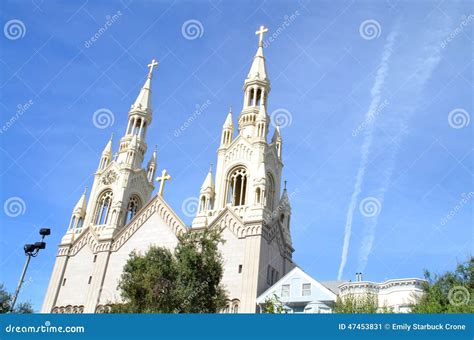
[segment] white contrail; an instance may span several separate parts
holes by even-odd
[[[428,32],[429,37],[424,37],[424,44],[417,48],[416,61],[413,65],[412,75],[409,79],[408,84],[401,89],[407,94],[408,100],[403,102],[404,106],[404,110],[392,110],[394,113],[395,123],[392,119],[391,124],[397,123],[396,127],[406,126],[416,108],[416,101],[423,89],[426,83],[441,60],[441,51],[438,46],[443,37],[448,34],[446,24],[445,29],[434,32]],[[382,176],[382,182],[379,188],[377,197],[382,204],[386,192],[390,185],[391,177],[393,173],[395,162],[404,133],[403,129],[398,129],[389,146],[385,147],[385,154],[388,158],[384,171],[381,172]],[[358,271],[364,272],[375,238],[375,233],[378,221],[378,215],[373,217],[364,219],[365,223],[364,237],[359,250],[358,261]],[[392,98],[390,101],[395,102]]]
[[[373,118],[381,102],[381,94],[389,68],[389,61],[393,51],[393,47],[398,30],[394,29],[388,36],[377,72],[373,86],[371,90],[371,94],[372,100],[368,110],[365,115],[365,119],[367,125],[364,131],[364,138],[361,150],[361,160],[349,206],[347,211],[341,260],[338,275],[338,280],[341,279],[347,259],[352,228],[353,216],[361,189],[362,184],[364,179],[373,138],[373,127],[375,120]]]

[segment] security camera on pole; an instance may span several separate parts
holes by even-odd
[[[13,298],[11,306],[10,311],[13,312],[14,308],[19,292],[24,281],[24,279],[31,257],[36,257],[41,249],[46,249],[46,244],[44,241],[45,236],[52,234],[49,228],[43,228],[38,232],[42,237],[40,242],[37,242],[33,244],[24,244],[24,251],[26,256],[27,256],[25,264],[18,284]]]

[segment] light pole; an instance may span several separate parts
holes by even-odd
[[[44,241],[45,236],[52,234],[49,228],[43,228],[38,232],[42,237],[40,242],[37,242],[33,244],[24,244],[24,251],[26,256],[27,256],[23,270],[12,301],[10,312],[13,312],[16,301],[20,291],[22,285],[24,281],[24,279],[31,257],[36,257],[41,249],[45,249],[46,245]]]

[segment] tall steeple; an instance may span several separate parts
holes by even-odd
[[[250,139],[257,137],[256,124],[255,126],[256,117],[259,112],[261,104],[266,104],[267,98],[270,91],[270,83],[267,75],[263,50],[263,34],[269,30],[262,25],[256,33],[259,37],[258,49],[255,55],[249,72],[244,82],[244,98],[243,109],[239,118],[239,133],[245,137]]]
[[[228,145],[232,142],[233,138],[234,130],[232,114],[232,106],[229,110],[229,111],[224,124],[223,127],[221,139],[221,147],[224,147]]]
[[[149,200],[154,187],[153,182],[156,166],[156,149],[146,167],[142,165],[147,150],[146,133],[152,121],[151,88],[154,68],[158,63],[154,60],[148,65],[149,70],[144,84],[128,113],[128,124],[124,134],[120,140],[117,156],[114,160],[112,156],[113,149],[112,136],[109,140],[102,153],[99,169],[96,173],[90,196],[89,202],[85,213],[84,227],[91,227],[95,229],[100,239],[105,240],[111,239],[121,227],[128,223],[133,217]]]
[[[143,158],[147,148],[146,141],[146,134],[148,126],[152,123],[151,88],[151,82],[153,75],[153,68],[159,64],[156,60],[154,60],[148,65],[149,71],[146,80],[128,114],[128,123],[125,135],[122,138],[120,142],[119,153],[117,162],[127,164],[132,167],[139,165],[143,162]],[[132,147],[132,141],[135,143],[134,147]],[[136,141],[133,140],[135,136]]]

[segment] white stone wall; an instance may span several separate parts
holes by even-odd
[[[122,247],[115,252],[111,253],[107,268],[106,274],[103,287],[103,292],[99,300],[99,304],[107,304],[112,300],[119,299],[117,288],[124,266],[129,257],[130,252],[136,250],[143,255],[151,246],[161,246],[173,250],[177,244],[177,238],[173,231],[169,228],[161,218],[155,213],[140,227]]]
[[[75,305],[85,305],[89,286],[88,280],[92,273],[94,264],[93,261],[93,253],[87,244],[74,256],[69,258],[66,267],[63,278],[60,284],[60,288],[57,300],[56,305],[60,306]],[[64,279],[67,280],[63,286]]]

